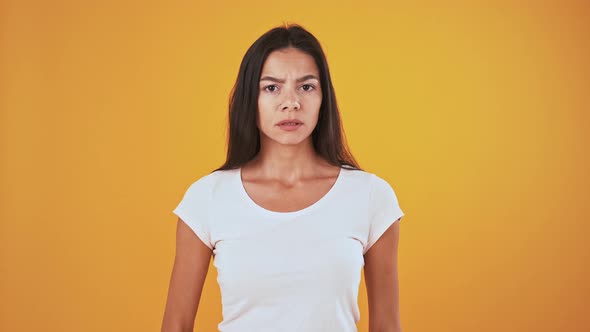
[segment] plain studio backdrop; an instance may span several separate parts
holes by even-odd
[[[385,178],[395,189],[406,216],[401,225],[399,255],[400,311],[404,332],[587,331],[590,321],[586,308],[589,295],[590,165],[588,152],[590,116],[590,6],[584,1],[413,2],[303,1],[15,1],[0,1],[0,191],[0,331],[156,331],[160,328],[174,255],[176,217],[171,213],[189,184],[223,163],[228,97],[245,51],[262,33],[285,22],[300,23],[318,37],[326,53],[349,144],[362,167]],[[196,319],[197,331],[214,331],[222,315],[215,269],[211,266]],[[361,332],[368,331],[368,310],[363,276],[359,296]]]

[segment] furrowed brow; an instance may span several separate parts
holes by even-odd
[[[281,79],[280,79],[270,76],[266,75],[268,76],[264,76],[260,79],[261,83],[263,81],[270,81],[278,83],[283,83],[286,81]],[[310,75],[306,75],[297,79],[296,78],[296,82],[302,82],[310,79],[314,79],[318,81],[320,80],[314,75],[312,74],[308,74]]]

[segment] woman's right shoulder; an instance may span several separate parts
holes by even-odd
[[[228,170],[216,170],[209,173],[196,178],[191,183],[190,181],[189,190],[200,190],[198,191],[206,190],[210,190],[217,185],[231,178],[232,174],[233,176],[238,169],[232,169]]]

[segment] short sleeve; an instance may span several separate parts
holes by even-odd
[[[173,212],[186,223],[203,243],[213,250],[213,247],[211,239],[209,223],[209,212],[211,196],[211,191],[209,177],[205,176],[191,184],[185,192],[183,197]]]
[[[369,205],[369,229],[367,242],[365,246],[363,254],[367,252],[377,241],[390,226],[404,215],[404,213],[401,209],[396,195],[390,184],[385,180],[376,175],[372,174],[371,179],[372,184]]]

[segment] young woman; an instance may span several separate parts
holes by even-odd
[[[357,298],[363,266],[368,294],[370,331],[401,331],[398,304],[397,252],[400,218],[404,215],[392,188],[385,180],[360,168],[346,146],[335,96],[326,59],[318,40],[300,25],[273,28],[255,41],[244,56],[231,96],[229,110],[229,134],[227,158],[223,166],[191,183],[174,212],[178,217],[176,254],[161,331],[192,331],[204,282],[212,254],[221,292],[223,320],[217,327],[222,332],[267,331],[313,331],[332,332],[357,331],[356,322],[360,319]]]

